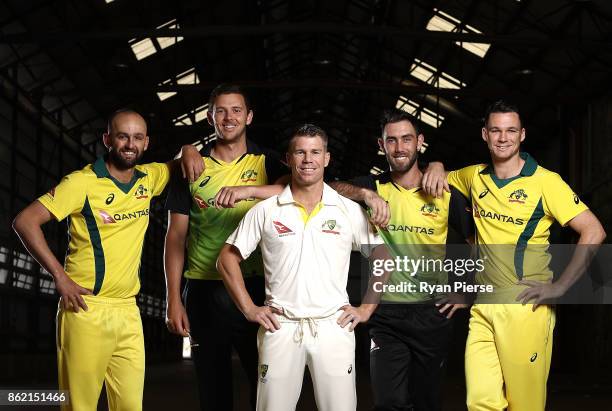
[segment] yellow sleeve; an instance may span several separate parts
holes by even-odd
[[[555,219],[564,227],[568,222],[579,214],[588,209],[588,208],[561,177],[556,173],[550,172],[545,178],[543,185],[543,204],[545,213]]]
[[[448,183],[453,186],[463,194],[467,199],[471,198],[470,194],[471,190],[472,180],[474,175],[479,169],[480,165],[471,165],[458,170],[450,171],[448,177]]]
[[[143,171],[147,173],[152,189],[152,195],[155,196],[161,194],[164,189],[169,181],[170,177],[170,171],[169,167],[167,163],[149,163],[142,165]]]
[[[87,183],[83,180],[87,178],[81,174],[78,170],[66,176],[61,180],[59,184],[50,190],[45,194],[37,199],[59,222],[71,214],[79,212],[83,208],[85,201]]]

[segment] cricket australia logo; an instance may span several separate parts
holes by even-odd
[[[323,222],[322,227],[322,232],[327,233],[339,235],[341,233],[337,230],[341,229],[340,228],[337,224],[336,220],[332,219]]]
[[[523,189],[518,189],[511,193],[509,197],[509,202],[512,203],[517,203],[524,204],[526,199],[528,198],[528,196]]]
[[[257,180],[257,176],[258,174],[255,170],[251,169],[242,173],[241,177],[240,177],[242,182],[254,182]]]
[[[103,210],[99,210],[99,215],[101,216],[103,224],[109,224],[116,223],[116,220],[109,214],[105,211]]]
[[[265,377],[266,377],[268,371],[268,367],[269,368],[267,364],[260,364],[259,367],[260,382],[262,383],[266,383],[267,381]]]
[[[135,193],[135,197],[138,199],[148,198],[147,192],[148,192],[147,188],[145,188],[141,183],[136,190]]]
[[[280,237],[291,235],[295,235],[295,233],[289,228],[282,223],[278,221],[272,221],[273,225]]]
[[[430,203],[423,205],[420,209],[422,215],[427,216],[434,218],[437,218],[440,211],[435,205],[434,203]]]

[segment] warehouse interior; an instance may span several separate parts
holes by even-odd
[[[263,146],[280,150],[294,126],[307,122],[321,126],[329,133],[332,161],[325,174],[329,180],[383,172],[387,164],[377,147],[379,113],[393,106],[419,117],[428,147],[419,162],[443,161],[448,170],[488,160],[488,152],[480,137],[484,107],[499,97],[517,102],[528,134],[523,146],[543,166],[560,174],[598,217],[609,234],[612,227],[612,3],[602,0],[456,0],[452,1],[400,0],[238,0],[233,2],[138,0],[6,0],[0,3],[0,169],[4,169],[0,183],[0,387],[53,387],[57,380],[55,368],[55,315],[58,297],[51,277],[29,256],[10,226],[18,211],[57,184],[63,175],[89,164],[105,151],[101,138],[111,112],[128,107],[141,112],[147,121],[151,144],[143,160],[164,162],[174,157],[184,143],[201,147],[215,137],[206,119],[208,95],[217,83],[236,82],[249,90],[255,116],[247,136]],[[612,401],[612,308],[606,305],[558,306],[552,369],[549,384],[549,410],[606,409]],[[145,394],[145,410],[167,409],[174,403],[159,391],[166,387],[188,410],[197,403],[190,361],[182,356],[183,341],[164,327],[165,289],[162,259],[166,220],[162,198],[154,202],[141,263],[141,289],[138,299],[144,327],[148,367]],[[456,317],[456,341],[448,365],[445,410],[464,410],[463,357],[467,319],[465,311]],[[366,333],[360,330],[359,409],[369,409]],[[46,238],[58,258],[66,253],[66,222],[45,225]],[[576,240],[570,230],[555,226],[550,242],[570,243]],[[237,373],[238,407],[246,407],[244,377]],[[311,391],[305,390],[299,409],[314,409]]]

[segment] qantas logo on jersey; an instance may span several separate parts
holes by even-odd
[[[485,218],[500,221],[505,223],[509,223],[517,225],[524,225],[524,220],[520,218],[514,218],[511,216],[506,215],[484,210],[485,209],[479,209],[475,203],[474,206],[474,218]]]
[[[395,232],[413,232],[419,234],[423,234],[434,235],[434,229],[432,228],[422,227],[416,226],[400,225],[390,224],[386,227],[386,231]]]
[[[432,217],[433,218],[437,218],[440,211],[435,205],[434,203],[430,203],[423,205],[420,209],[421,214],[424,216]]]
[[[518,189],[511,193],[509,197],[509,202],[512,203],[517,203],[524,204],[526,199],[528,198],[528,196],[523,189]]]
[[[291,235],[295,235],[295,233],[289,228],[282,223],[278,221],[273,221],[273,224],[276,230],[279,235],[279,237]]]
[[[254,182],[257,180],[257,176],[258,174],[255,170],[251,169],[242,173],[241,177],[240,177],[242,182]]]
[[[110,216],[107,212],[103,210],[99,210],[99,213],[101,217],[104,224],[109,224],[116,223],[112,216]]]
[[[141,183],[136,190],[135,193],[136,199],[141,199],[148,198],[147,192],[148,192],[147,188],[145,188]]]
[[[109,213],[104,210],[98,210],[104,224],[112,224],[121,221],[136,219],[141,217],[145,217],[149,215],[149,208],[145,209],[127,213],[116,213],[111,216]]]
[[[322,225],[322,232],[327,233],[339,235],[341,233],[338,231],[340,228],[340,226],[338,226],[336,220],[331,219],[333,220],[326,220]],[[333,230],[336,229],[338,230]]]
[[[127,213],[117,213],[113,215],[114,220],[117,221],[121,221],[141,218],[142,217],[147,217],[149,214],[149,208]]]

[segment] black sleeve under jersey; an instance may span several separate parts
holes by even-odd
[[[471,212],[471,202],[458,190],[455,187],[451,186],[451,197],[449,205],[449,214],[448,221],[450,226],[460,234],[464,238],[468,238],[474,235],[475,231],[474,224]]]
[[[265,161],[265,167],[266,173],[268,180],[268,184],[273,184],[281,177],[290,173],[288,168],[281,160],[281,156],[277,152],[270,150],[264,150]]]
[[[366,176],[362,176],[356,177],[348,181],[348,183],[358,187],[369,189],[375,191],[377,190],[376,182],[373,176],[372,175],[368,175]]]
[[[166,211],[174,212],[186,215],[189,215],[191,204],[191,196],[187,180],[180,175],[180,173],[176,173],[172,176],[168,186],[168,192],[165,205]]]

